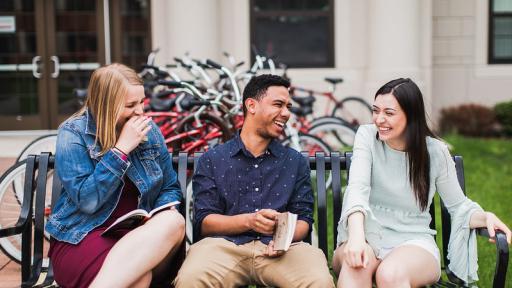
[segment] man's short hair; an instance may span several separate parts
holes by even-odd
[[[261,100],[270,86],[281,86],[286,88],[290,88],[290,82],[282,77],[277,75],[267,74],[256,76],[251,79],[244,89],[243,94],[243,102],[242,102],[244,117],[247,113],[247,109],[245,106],[245,102],[248,98],[252,98],[258,101]]]

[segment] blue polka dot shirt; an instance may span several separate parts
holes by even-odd
[[[197,241],[201,231],[202,220],[210,214],[235,215],[254,212],[263,209],[273,209],[279,212],[289,211],[298,215],[298,219],[305,221],[311,226],[313,222],[313,205],[314,201],[310,178],[310,171],[307,159],[298,152],[288,147],[284,147],[276,140],[272,140],[266,150],[261,156],[255,157],[247,150],[237,133],[233,139],[206,152],[199,160],[198,165],[193,177],[194,213],[194,239]],[[259,240],[267,245],[273,236],[262,235],[254,231],[249,231],[238,235],[220,236],[238,245],[254,240]]]

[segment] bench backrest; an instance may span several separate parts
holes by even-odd
[[[308,157],[310,168],[315,176],[312,185],[315,192],[315,211],[316,233],[307,240],[318,246],[324,253],[328,257],[336,245],[337,233],[337,225],[341,215],[342,197],[342,188],[346,187],[351,161],[351,153],[346,153],[342,155],[338,152],[331,152],[329,156],[319,152],[314,156],[303,153],[304,157]],[[23,201],[22,214],[32,215],[34,213],[34,233],[32,237],[32,224],[30,220],[22,234],[22,282],[31,283],[44,270],[43,263],[44,256],[43,251],[45,201],[47,197],[47,174],[51,172],[54,167],[54,157],[47,153],[43,154],[27,157],[27,172],[25,176],[24,199],[30,199],[30,201]],[[187,153],[182,152],[172,158],[174,168],[177,174],[184,197],[186,197],[187,185],[202,153],[196,153],[192,156],[188,156]],[[450,228],[450,217],[441,200],[443,248],[442,252],[445,265],[448,263],[446,258]],[[454,156],[458,180],[463,190],[465,190],[462,156]],[[58,177],[53,177],[51,207],[60,194],[61,184]],[[435,207],[434,202],[430,208],[432,219],[431,228],[435,229]],[[46,282],[51,283],[53,275],[50,263]],[[330,188],[326,187],[326,181],[330,177],[332,181]],[[186,215],[185,205],[181,205],[183,215]],[[34,237],[34,245],[32,248],[32,241],[25,241]],[[33,266],[30,260],[33,256]],[[182,203],[187,203],[185,198]]]
[[[337,225],[339,217],[341,213],[342,193],[342,187],[346,184],[344,181],[347,177],[343,175],[346,170],[346,164],[345,157],[338,152],[332,152],[329,156],[322,153],[318,153],[314,156],[310,156],[306,153],[303,153],[304,157],[308,157],[310,168],[315,176],[312,190],[316,191],[315,202],[316,202],[315,209],[317,232],[313,237],[310,236],[306,241],[315,243],[328,256],[329,246],[335,247],[329,244],[329,230],[333,232],[334,240],[337,236]],[[186,153],[182,152],[173,158],[174,167],[177,172],[179,181],[185,198],[186,198],[187,185],[191,179],[191,171],[195,171],[198,160],[202,153],[195,153],[193,157],[188,157]],[[328,178],[332,179],[329,191],[326,182]],[[327,216],[332,213],[334,219]],[[199,238],[195,234],[194,239]],[[182,202],[186,203],[187,199]],[[328,227],[329,223],[331,227]]]

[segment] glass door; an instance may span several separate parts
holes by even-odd
[[[0,130],[25,130],[56,129],[62,121],[78,110],[80,106],[73,94],[74,88],[86,88],[88,81],[93,70],[110,61],[121,62],[139,71],[151,49],[150,0],[0,0]]]
[[[49,91],[52,96],[50,100],[50,121],[53,127],[57,127],[60,123],[80,108],[79,104],[73,93],[74,88],[86,88],[92,71],[105,62],[104,55],[105,47],[104,43],[103,10],[103,1],[59,0],[52,0],[53,2],[48,12],[49,26],[49,38],[55,40],[48,44],[48,56],[47,60],[51,68]]]
[[[73,88],[86,88],[91,72],[105,62],[104,17],[103,7],[107,0],[93,0],[89,1],[73,0],[0,0],[0,62],[0,130],[21,130],[56,129],[61,122],[81,107],[73,95]]]
[[[42,1],[28,0],[1,0],[0,5],[0,50],[0,96],[0,130],[19,130],[28,127],[32,129],[46,129],[49,124],[45,114],[47,107],[45,102],[41,100],[44,96],[47,87],[44,78],[43,58],[45,53],[44,22],[44,6]]]

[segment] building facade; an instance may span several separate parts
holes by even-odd
[[[224,50],[239,60],[250,64],[252,44],[262,52],[290,66],[288,74],[295,85],[327,91],[330,87],[323,77],[340,77],[345,80],[336,89],[337,97],[357,95],[371,102],[375,91],[388,80],[399,77],[409,77],[418,83],[423,92],[431,119],[436,123],[441,108],[471,102],[491,106],[498,102],[512,100],[509,87],[512,83],[512,0],[274,0],[97,0],[93,1],[63,0],[46,1],[24,0],[13,0],[0,3],[0,39],[11,39],[12,45],[0,52],[0,81],[4,89],[0,93],[0,130],[55,129],[62,120],[77,108],[72,98],[72,89],[84,85],[91,70],[105,63],[120,61],[137,68],[152,49],[160,48],[155,62],[160,65],[174,63],[173,58],[187,53],[198,59],[210,58],[225,63]],[[325,103],[320,98],[317,104],[321,106]],[[16,26],[12,32],[13,15]]]

